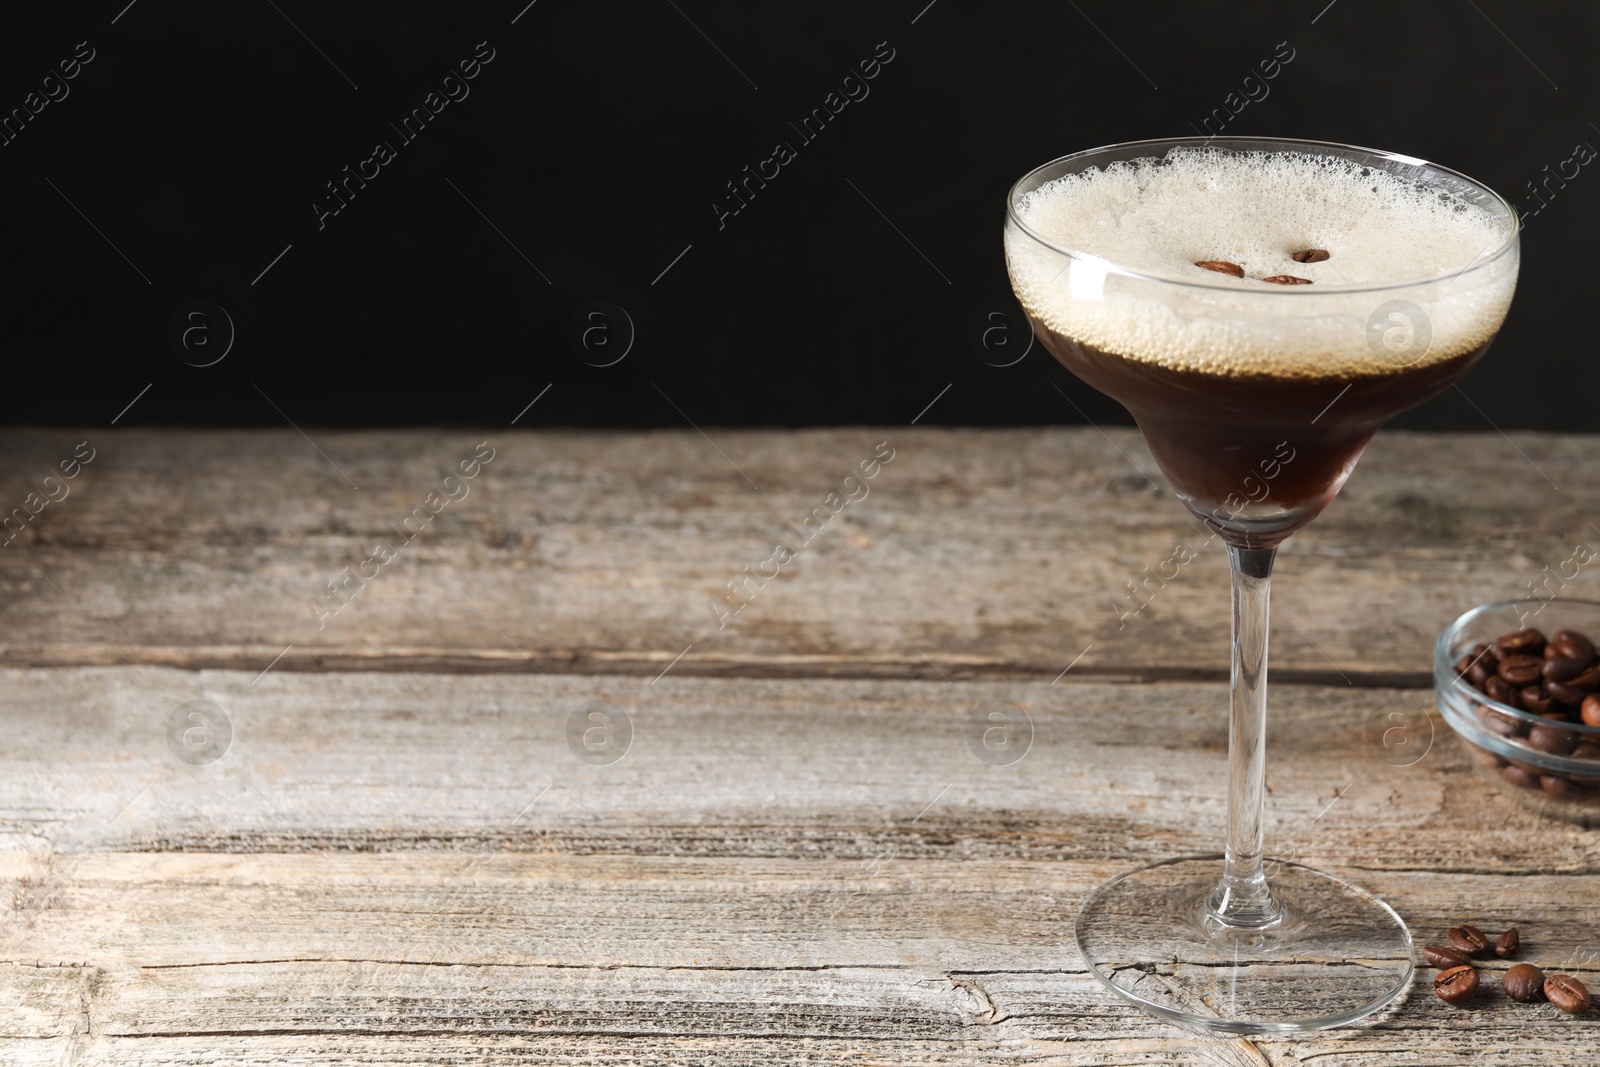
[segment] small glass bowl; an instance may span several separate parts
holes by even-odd
[[[1544,726],[1541,736],[1548,740],[1551,727],[1574,734],[1578,744],[1600,745],[1600,728],[1573,722],[1555,721],[1493,700],[1457,672],[1455,664],[1477,644],[1492,644],[1497,637],[1531,626],[1549,636],[1566,628],[1600,639],[1600,603],[1582,600],[1524,598],[1485,604],[1462,614],[1441,632],[1434,647],[1435,702],[1443,717],[1463,742],[1483,777],[1535,812],[1592,826],[1600,825],[1600,758],[1576,758],[1532,748],[1528,736],[1534,726]]]

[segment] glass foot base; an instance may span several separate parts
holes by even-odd
[[[1112,990],[1150,1012],[1194,1027],[1234,1034],[1288,1033],[1343,1025],[1383,1008],[1408,988],[1414,970],[1412,942],[1403,920],[1383,901],[1346,882],[1295,863],[1268,860],[1268,879],[1284,911],[1282,920],[1265,929],[1223,928],[1208,934],[1205,908],[1223,872],[1222,855],[1170,860],[1134,870],[1096,888],[1081,907],[1075,925],[1078,950],[1093,975]]]

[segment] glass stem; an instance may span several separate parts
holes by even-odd
[[[1209,923],[1230,928],[1258,928],[1274,924],[1282,915],[1272,895],[1263,869],[1264,837],[1266,690],[1270,612],[1270,577],[1276,550],[1228,547],[1232,582],[1232,653],[1230,705],[1228,821],[1224,877],[1207,905]]]

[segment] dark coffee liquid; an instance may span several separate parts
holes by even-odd
[[[1444,360],[1430,359],[1417,366],[1379,365],[1355,374],[1323,378],[1285,377],[1263,374],[1229,376],[1169,368],[1108,353],[1052,331],[1030,315],[1036,333],[1053,355],[1079,378],[1123,404],[1135,418],[1157,462],[1186,504],[1233,543],[1269,548],[1312,519],[1333,498],[1377,429],[1389,418],[1428,400],[1464,376],[1488,349],[1489,343]]]

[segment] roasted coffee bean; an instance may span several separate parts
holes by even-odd
[[[1296,251],[1291,254],[1291,258],[1298,263],[1312,263],[1323,262],[1330,258],[1330,253],[1324,249],[1309,248]]]
[[[1578,742],[1578,736],[1575,731],[1551,724],[1541,723],[1531,727],[1527,737],[1527,743],[1530,748],[1552,755],[1564,756],[1572,752]]]
[[[1522,963],[1510,967],[1503,976],[1503,987],[1507,995],[1520,1002],[1532,1002],[1542,999],[1545,980],[1543,972],[1538,968],[1530,964]]]
[[[1479,982],[1478,973],[1473,967],[1466,965],[1459,965],[1440,972],[1434,979],[1434,991],[1439,998],[1451,1004],[1459,1004],[1471,997],[1478,987]]]
[[[1565,708],[1574,708],[1579,707],[1586,694],[1583,690],[1578,689],[1567,683],[1549,681],[1545,683],[1545,692],[1550,699]]]
[[[1485,656],[1470,665],[1467,671],[1467,676],[1474,686],[1482,690],[1488,679],[1495,676],[1498,661],[1491,654]]]
[[[1508,684],[1519,688],[1537,682],[1541,676],[1543,662],[1537,656],[1522,654],[1515,654],[1501,658],[1496,674]]]
[[[1492,944],[1485,934],[1478,928],[1469,924],[1449,928],[1446,936],[1452,947],[1470,956],[1476,957],[1485,955],[1492,951]]]
[[[1600,668],[1592,668],[1566,683],[1574,688],[1588,692],[1592,692],[1600,688]]]
[[[1577,760],[1584,760],[1600,762],[1600,743],[1592,741],[1582,741],[1570,754],[1570,758]]]
[[[1486,728],[1492,732],[1504,737],[1517,737],[1527,732],[1529,724],[1513,716],[1491,708],[1485,707],[1481,709],[1480,718]]]
[[[1504,932],[1497,937],[1494,944],[1494,950],[1496,955],[1501,958],[1513,958],[1520,949],[1520,935],[1518,929],[1514,927]]]
[[[1490,677],[1485,684],[1484,689],[1485,694],[1496,701],[1514,708],[1520,707],[1518,691],[1497,675]]]
[[[1545,715],[1551,711],[1554,706],[1548,695],[1540,685],[1531,685],[1519,690],[1519,696],[1523,707],[1528,710],[1540,715]]]
[[[1563,799],[1569,796],[1573,788],[1572,780],[1559,775],[1544,774],[1540,776],[1539,783],[1544,793],[1554,799]]]
[[[1471,960],[1467,954],[1451,947],[1436,945],[1423,945],[1421,951],[1424,957],[1432,966],[1443,969],[1461,966],[1469,964]]]
[[[1473,663],[1473,658],[1469,655],[1464,654],[1456,663],[1455,669],[1458,676],[1462,676],[1466,675]]]
[[[1503,779],[1514,785],[1524,788],[1538,788],[1538,776],[1515,764],[1509,764],[1501,769],[1500,774]]]
[[[1229,275],[1238,278],[1244,278],[1244,269],[1239,265],[1224,261],[1197,261],[1195,265],[1203,269]]]
[[[1547,644],[1542,656],[1547,659],[1572,658],[1564,655],[1560,648],[1553,644]]]
[[[1565,656],[1587,660],[1593,659],[1596,651],[1595,646],[1587,636],[1579,632],[1570,630],[1560,630],[1551,638],[1550,643],[1556,646]]]
[[[1544,991],[1546,998],[1558,1009],[1571,1014],[1578,1014],[1588,1010],[1591,1004],[1589,991],[1582,981],[1574,977],[1566,975],[1552,975],[1545,980]]]
[[[1541,669],[1542,677],[1548,681],[1566,682],[1589,670],[1589,659],[1563,658],[1546,658]]]
[[[1263,277],[1261,280],[1264,282],[1283,285],[1306,285],[1313,284],[1312,280],[1289,275],[1275,275]]]
[[[1514,654],[1541,655],[1547,643],[1545,636],[1538,630],[1531,628],[1526,628],[1513,633],[1503,635],[1495,640],[1494,644],[1497,654],[1502,658]]]
[[[1585,697],[1581,704],[1580,712],[1582,720],[1586,725],[1595,726],[1600,726],[1600,694],[1592,694]]]

